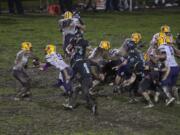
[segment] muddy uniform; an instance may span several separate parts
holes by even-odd
[[[78,27],[80,24],[79,19],[75,18],[71,18],[73,19],[61,19],[59,22],[60,31],[62,31],[63,35],[63,49],[66,53],[66,48],[68,45],[71,39],[75,37],[76,33],[77,35],[79,31]]]
[[[98,76],[99,72],[100,73],[106,74],[106,76],[109,76],[109,73],[112,74],[110,73],[115,74],[110,71],[112,71],[112,67],[111,64],[108,64],[108,60],[110,60],[110,55],[108,50],[103,49],[99,47],[95,47],[97,48],[94,48],[92,52],[89,57],[88,57],[91,63],[92,63],[91,66],[92,71],[94,76]],[[106,81],[106,78],[105,79]]]
[[[28,61],[30,57],[36,58],[33,55],[31,51],[26,51],[22,50],[18,52],[15,60],[15,65],[13,67],[13,76],[20,82],[23,87],[22,88],[17,95],[18,99],[19,98],[32,94],[30,92],[30,79],[28,75],[26,74],[25,70],[27,67]]]
[[[88,42],[85,40],[81,38],[80,39],[76,39],[71,41],[71,45],[73,45],[73,51],[71,57],[71,64],[73,69],[74,75],[75,78],[78,74],[80,76],[79,81],[81,85],[81,88],[86,100],[87,104],[91,106],[92,107],[95,103],[92,97],[89,93],[89,89],[91,88],[92,84],[92,77],[90,69],[90,64],[88,60],[87,61],[85,57],[86,53],[86,47],[88,46]],[[78,93],[75,90],[72,100],[71,104],[72,103],[74,106],[76,98]]]
[[[109,52],[99,47],[95,48],[94,48],[91,54],[88,58],[92,61],[96,63],[101,67],[103,67],[106,63],[106,59],[109,58]]]
[[[74,20],[75,18],[77,22],[81,25],[85,25],[82,19],[81,18],[79,13],[75,13],[73,16]],[[82,30],[78,27],[75,28],[77,29],[76,36],[81,37],[83,37],[84,31]]]
[[[129,75],[134,72],[138,74],[136,75],[141,75],[141,73],[143,69],[143,58],[142,53],[138,50],[136,48],[137,45],[132,41],[129,39],[128,39],[124,42],[123,47],[127,52],[127,56],[123,57],[125,58],[129,61],[128,62],[126,66],[125,65],[124,70],[128,71],[127,72],[127,77],[131,77]]]
[[[135,82],[131,85],[131,89],[130,91],[136,94],[138,89],[139,83],[142,79],[144,75],[143,70],[143,64],[144,64],[141,56],[140,51],[139,53],[136,49],[134,53],[133,51],[132,55],[129,55],[128,59],[127,57],[128,61],[128,65],[130,65],[130,71],[136,75],[136,77]]]
[[[59,76],[59,86],[61,86],[61,84],[64,88],[66,93],[70,93],[72,92],[72,88],[70,80],[66,78],[65,71],[66,69],[67,74],[69,77],[72,76],[72,71],[70,67],[64,62],[62,56],[60,54],[56,53],[53,53],[49,55],[47,54],[45,57],[45,58],[47,62],[45,66],[43,67],[45,68],[50,65],[54,66],[60,71]]]
[[[169,73],[166,77],[162,79],[162,86],[168,86],[172,88],[172,87],[176,85],[176,82],[178,78],[179,72],[179,67],[176,61],[173,47],[171,45],[163,44],[165,45],[161,45],[158,49],[161,53],[165,53],[166,55],[166,57],[165,62],[166,66],[170,68],[170,72]]]
[[[122,52],[120,53],[127,52],[125,53],[126,55],[125,56],[121,58],[121,63],[125,61],[125,60],[129,60],[131,56],[128,56],[129,51],[134,49],[134,45],[135,44],[131,43],[131,39],[129,38],[127,38],[124,42],[120,50],[124,52]],[[122,77],[124,80],[125,78],[125,80],[130,78],[132,74],[132,70],[130,70],[131,68],[132,67],[128,64],[125,65],[119,68],[117,72],[118,76]]]
[[[102,67],[102,72],[106,74],[106,76],[105,81],[109,82],[113,82],[111,81],[114,80],[116,76],[118,71],[117,70],[117,69],[112,68],[115,67],[123,63],[125,59],[124,57],[120,56],[119,51],[118,49],[111,49],[109,52],[108,56],[113,59],[111,60],[105,64],[103,68]]]
[[[144,76],[139,85],[139,87],[138,92],[141,93],[146,91],[149,90],[157,91],[162,90],[160,81],[161,79],[161,72],[164,67],[165,69],[165,67],[164,63],[160,62],[156,63],[154,63],[150,61],[148,61],[147,63],[146,61],[144,72]]]
[[[142,55],[140,51],[136,49],[136,45],[137,46],[134,42],[129,39],[130,40],[126,40],[126,42],[123,47],[124,47],[127,52],[127,54],[126,58],[128,62],[126,63],[128,64],[124,66],[125,79],[129,79],[134,73],[136,76],[136,78],[134,82],[129,86],[127,88],[129,91],[130,96],[132,96],[137,93],[139,83],[142,79],[143,75],[143,64],[144,64]]]

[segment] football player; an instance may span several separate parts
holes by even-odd
[[[150,47],[148,48],[147,53],[148,58],[151,58],[153,60],[154,58],[153,56],[152,58],[150,57],[156,54],[158,52],[156,52],[159,46],[165,42],[164,39],[165,41],[164,37],[168,38],[169,40],[169,45],[173,45],[174,43],[173,35],[171,34],[171,30],[169,26],[167,25],[163,25],[162,27],[161,25],[160,32],[157,33],[153,35],[153,37],[150,43]]]
[[[96,114],[97,112],[97,106],[94,99],[90,93],[89,92],[89,91],[92,86],[92,74],[90,68],[90,62],[87,60],[86,55],[86,49],[88,46],[88,41],[84,39],[81,37],[76,37],[71,40],[69,45],[67,46],[67,50],[66,50],[69,55],[70,55],[71,59],[71,66],[73,70],[74,74],[73,73],[73,78],[75,78],[79,81],[81,88],[82,92],[84,95],[86,102],[88,106],[92,110],[93,114]],[[64,105],[65,107],[73,109],[76,105],[76,99],[78,95],[78,90],[75,90],[74,94],[73,92],[73,96],[71,99],[70,104]]]
[[[31,95],[30,87],[31,87],[30,83],[30,79],[27,73],[26,74],[26,70],[28,66],[28,62],[31,57],[33,59],[33,63],[35,63],[35,65],[39,65],[38,58],[35,56],[34,55],[32,51],[32,44],[29,42],[23,42],[21,45],[21,50],[17,53],[14,66],[13,67],[13,76],[21,83],[22,87],[17,94],[14,100],[17,100],[30,99]]]
[[[59,70],[60,71],[59,75],[59,79],[58,84],[65,92],[66,95],[71,96],[72,92],[72,85],[70,79],[72,75],[72,71],[69,65],[65,63],[61,55],[62,54],[57,53],[56,50],[56,46],[52,44],[50,44],[45,47],[45,51],[46,57],[45,55],[46,63],[39,69],[44,70],[46,70],[49,66],[53,66]]]
[[[76,17],[73,17],[73,13],[69,11],[66,11],[64,14],[64,19],[60,19],[58,23],[60,28],[61,33],[62,31],[63,37],[63,48],[64,52],[66,52],[66,48],[68,45],[70,41],[70,39],[78,35],[81,35],[78,33],[84,31],[85,27],[85,25],[80,22],[80,19],[75,16]]]
[[[124,84],[121,85],[128,87],[129,92],[131,97],[137,89],[139,81],[142,79],[142,74],[143,62],[143,58],[141,53],[137,48],[137,47],[140,43],[142,38],[140,33],[132,33],[132,34],[131,38],[126,39],[122,46],[120,50],[121,53],[124,57],[120,65],[119,66],[118,72],[116,78],[116,84],[117,86],[120,82]]]
[[[105,79],[105,75],[107,72],[106,67],[107,69],[107,65],[105,68],[105,66],[108,62],[109,59],[110,61],[110,57],[109,50],[111,46],[109,41],[104,40],[100,42],[99,46],[93,49],[91,54],[88,57],[88,58],[92,64],[91,65],[92,72],[95,77],[95,79],[97,79],[101,81],[103,81]],[[94,62],[94,66],[92,65]]]
[[[171,44],[171,40],[165,35],[161,38],[164,39],[164,43],[163,41],[162,44],[159,45],[158,50],[160,53],[154,56],[157,58],[161,61],[164,61],[167,67],[169,67],[169,73],[168,73],[165,75],[164,76],[161,83],[162,83],[162,86],[163,90],[167,97],[167,101],[166,104],[167,106],[172,103],[175,99],[171,93],[174,93],[174,95],[179,101],[178,90],[176,87],[176,82],[178,77],[179,71],[179,67],[176,61],[175,56],[175,55],[179,56],[178,51],[178,50],[174,48]]]

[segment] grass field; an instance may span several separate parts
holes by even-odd
[[[62,42],[57,23],[59,17],[54,17],[43,15],[32,15],[21,16],[11,15],[1,15],[0,18],[0,135],[58,135],[62,134],[69,135],[69,134],[76,135],[180,135],[180,106],[176,105],[172,107],[165,107],[163,103],[158,104],[155,108],[146,110],[142,107],[145,103],[127,104],[128,98],[124,96],[112,96],[112,88],[109,86],[99,86],[100,91],[111,94],[107,97],[98,97],[99,115],[95,117],[86,109],[82,106],[72,111],[67,111],[63,109],[61,105],[64,101],[63,97],[60,96],[61,90],[50,87],[56,80],[58,73],[52,69],[46,72],[40,72],[36,69],[30,69],[28,72],[33,80],[32,85],[33,98],[31,102],[26,101],[16,102],[12,100],[19,86],[18,84],[11,75],[11,69],[17,52],[22,41],[32,41],[34,53],[43,61],[44,54],[43,49],[47,43],[53,43],[57,45],[59,53],[61,50],[61,46]],[[129,13],[85,13],[81,15],[87,26],[85,36],[93,46],[97,46],[101,39],[105,38],[111,41],[113,48],[120,46],[124,38],[128,37],[133,32],[142,32],[143,40],[147,42],[147,46],[153,34],[159,31],[161,24],[170,24],[173,35],[180,31],[180,10],[162,10],[160,11],[149,11]]]

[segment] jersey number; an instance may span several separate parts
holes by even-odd
[[[87,63],[83,63],[84,69],[85,67],[86,73],[90,74],[88,73],[90,73],[89,69],[87,65]]]
[[[83,49],[82,48],[78,48],[79,50],[78,51],[81,56],[83,53]]]

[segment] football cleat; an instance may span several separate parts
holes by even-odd
[[[93,115],[97,115],[97,105],[93,105],[91,109],[92,109],[92,111]]]
[[[173,96],[172,98],[166,101],[166,106],[169,106],[175,99]]]
[[[71,110],[73,109],[73,106],[68,104],[69,103],[64,104],[66,103],[62,104],[64,108]]]
[[[150,103],[150,104],[144,107],[145,108],[150,108],[154,107],[154,104]]]

